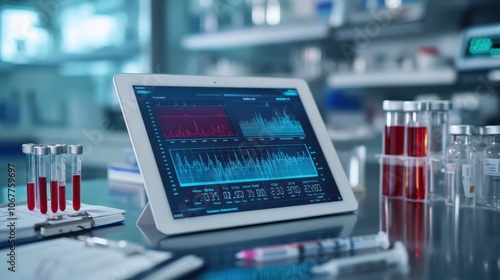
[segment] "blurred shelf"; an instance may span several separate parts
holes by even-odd
[[[42,58],[25,59],[21,61],[15,62],[4,62],[0,61],[0,71],[3,71],[4,69],[9,70],[17,66],[53,66],[58,65],[62,63],[69,62],[87,62],[101,60],[111,60],[128,59],[138,54],[140,50],[138,46],[129,46],[131,47],[121,48],[117,49],[113,48],[98,50],[90,53],[82,54],[63,54],[50,56]]]
[[[370,40],[378,38],[396,37],[397,36],[418,34],[424,32],[424,27],[422,22],[412,22],[410,23],[396,23],[381,27],[380,25],[375,25],[380,28],[373,31],[373,27],[372,27],[367,23],[364,25],[357,25],[341,27],[334,32],[334,38],[340,41],[357,40]]]
[[[332,87],[351,88],[384,87],[413,86],[451,85],[456,82],[457,74],[453,68],[443,68],[443,69],[409,71],[385,71],[361,73],[345,73],[333,74],[328,77],[328,85]]]
[[[305,22],[282,25],[274,26],[250,27],[245,29],[188,35],[182,39],[181,45],[188,50],[209,50],[226,49],[242,47],[248,47],[272,44],[277,44],[320,39],[328,37],[330,30],[329,22],[324,21],[317,21],[313,22]]]

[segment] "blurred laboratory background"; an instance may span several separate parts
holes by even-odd
[[[0,163],[17,162],[20,169],[25,162],[20,145],[27,142],[81,144],[85,147],[83,162],[85,178],[105,177],[109,162],[133,162],[130,143],[112,83],[113,75],[120,72],[239,76],[299,77],[308,82],[338,152],[375,161],[375,155],[381,151],[383,120],[382,101],[388,99],[396,100],[443,99],[453,101],[450,123],[479,125],[500,124],[499,96],[500,66],[500,3],[496,0],[105,0],[47,1],[3,0],[0,5]]]

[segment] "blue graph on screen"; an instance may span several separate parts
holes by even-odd
[[[235,147],[198,148],[194,149],[171,149],[170,153],[179,182],[180,187],[187,187],[203,185],[235,183],[257,181],[312,177],[318,176],[317,170],[306,145],[297,144],[295,145],[267,146]]]
[[[241,129],[245,137],[301,137],[305,136],[304,131],[299,121],[294,119],[295,114],[289,103],[285,102],[234,102],[233,105]]]

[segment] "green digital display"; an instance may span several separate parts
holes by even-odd
[[[469,40],[469,46],[466,51],[466,55],[469,57],[500,57],[500,37],[476,37],[478,38],[473,38]]]

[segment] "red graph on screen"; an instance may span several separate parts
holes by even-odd
[[[203,108],[197,107],[167,108],[157,107],[156,109],[160,125],[162,129],[164,137],[169,139],[180,138],[206,138],[229,137],[233,137],[234,134],[227,116],[223,108],[217,107]]]

